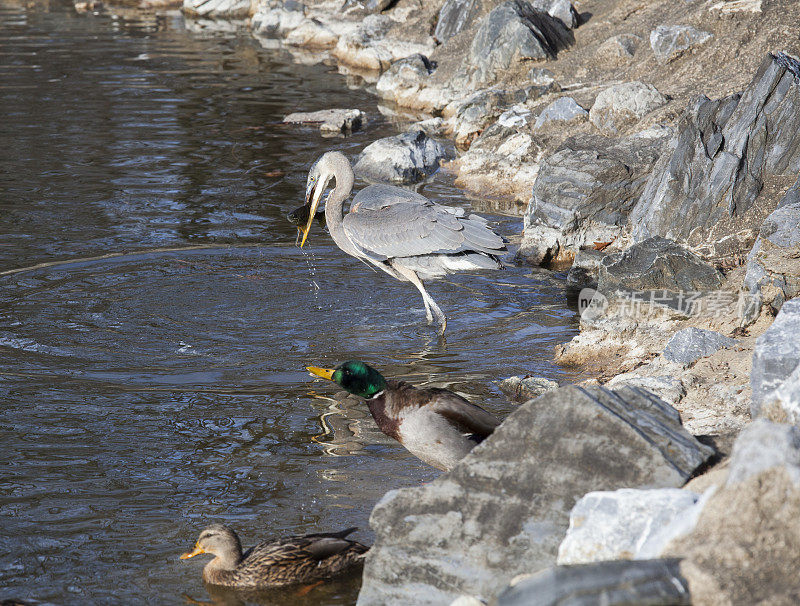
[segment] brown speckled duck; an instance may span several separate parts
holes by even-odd
[[[398,441],[411,453],[426,463],[445,471],[449,470],[478,444],[488,437],[501,422],[488,412],[449,390],[438,388],[416,388],[405,382],[385,379],[377,370],[360,361],[347,361],[333,370],[311,366],[306,368],[314,375],[333,381],[352,394],[366,399],[368,407],[380,430],[390,437]]]
[[[233,530],[221,524],[214,524],[205,528],[200,534],[193,551],[182,554],[179,558],[184,559],[207,553],[216,556],[203,569],[203,580],[207,583],[220,586],[255,589],[277,587],[301,583],[310,583],[334,577],[354,569],[361,564],[368,548],[360,543],[344,538],[358,528],[351,528],[335,533],[324,533],[290,537],[274,541],[263,541],[243,554],[239,538]]]

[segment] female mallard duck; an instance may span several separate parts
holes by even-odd
[[[205,553],[216,555],[204,568],[202,575],[205,582],[214,585],[243,588],[266,588],[312,582],[333,577],[353,569],[362,562],[368,548],[357,542],[344,538],[358,528],[351,528],[335,533],[325,533],[291,537],[275,541],[264,541],[243,554],[239,538],[234,531],[221,524],[214,524],[205,528],[200,534],[193,551],[182,554],[179,558],[186,559]]]
[[[366,399],[370,411],[381,431],[399,442],[410,452],[423,461],[444,471],[448,471],[477,445],[490,435],[500,422],[496,417],[449,390],[438,388],[416,388],[405,382],[385,379],[380,373],[363,362],[349,360],[332,370],[310,366],[306,367],[312,374],[333,381],[352,394]]]

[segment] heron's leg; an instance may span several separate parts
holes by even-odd
[[[427,292],[422,282],[414,271],[399,264],[394,264],[391,266],[412,283],[419,291],[423,298],[425,306],[428,323],[430,324],[433,320],[431,313],[432,309],[440,325],[439,335],[444,334],[447,324],[445,315],[436,303]]]

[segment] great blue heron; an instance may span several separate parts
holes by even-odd
[[[369,185],[354,197],[348,214],[344,214],[343,205],[350,195],[354,181],[354,174],[348,159],[340,152],[327,152],[310,168],[306,190],[306,205],[310,200],[309,218],[303,231],[301,248],[306,240],[321,198],[331,180],[336,180],[325,206],[325,217],[330,234],[337,246],[349,255],[371,263],[398,280],[411,282],[422,294],[428,323],[433,323],[432,310],[440,324],[439,335],[446,330],[446,316],[425,289],[422,280],[440,278],[449,273],[465,270],[500,269],[502,265],[497,256],[506,250],[504,240],[490,229],[484,219],[475,215],[466,216],[463,209],[439,205],[416,193],[397,187],[385,185]]]

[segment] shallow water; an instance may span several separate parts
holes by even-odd
[[[428,482],[439,475],[377,431],[365,407],[335,401],[333,385],[311,380],[302,368],[307,364],[330,365],[351,358],[365,359],[392,377],[452,388],[502,416],[512,410],[491,381],[528,372],[568,382],[570,377],[550,363],[553,345],[569,339],[576,329],[558,277],[524,268],[457,277],[430,285],[430,292],[450,318],[446,341],[425,324],[421,300],[414,289],[375,272],[340,252],[316,225],[308,249],[298,250],[285,213],[301,204],[307,168],[320,153],[333,147],[354,155],[368,142],[398,129],[377,111],[375,98],[348,83],[331,65],[296,65],[285,52],[265,49],[247,35],[191,31],[180,17],[76,15],[68,5],[3,5],[0,9],[0,356],[0,595],[57,604],[186,603],[186,599],[211,600],[200,580],[201,560],[179,561],[205,524],[224,521],[238,530],[246,545],[269,536],[360,526],[356,538],[371,542],[367,516],[386,489]],[[278,125],[286,112],[331,107],[360,107],[371,115],[367,130],[347,139],[322,139],[316,130]],[[351,604],[357,591],[357,577],[312,590],[306,597],[292,591],[256,596],[214,595],[221,603]],[[446,174],[439,174],[422,192],[443,203],[464,202]],[[519,219],[493,216],[507,235],[520,231]]]

